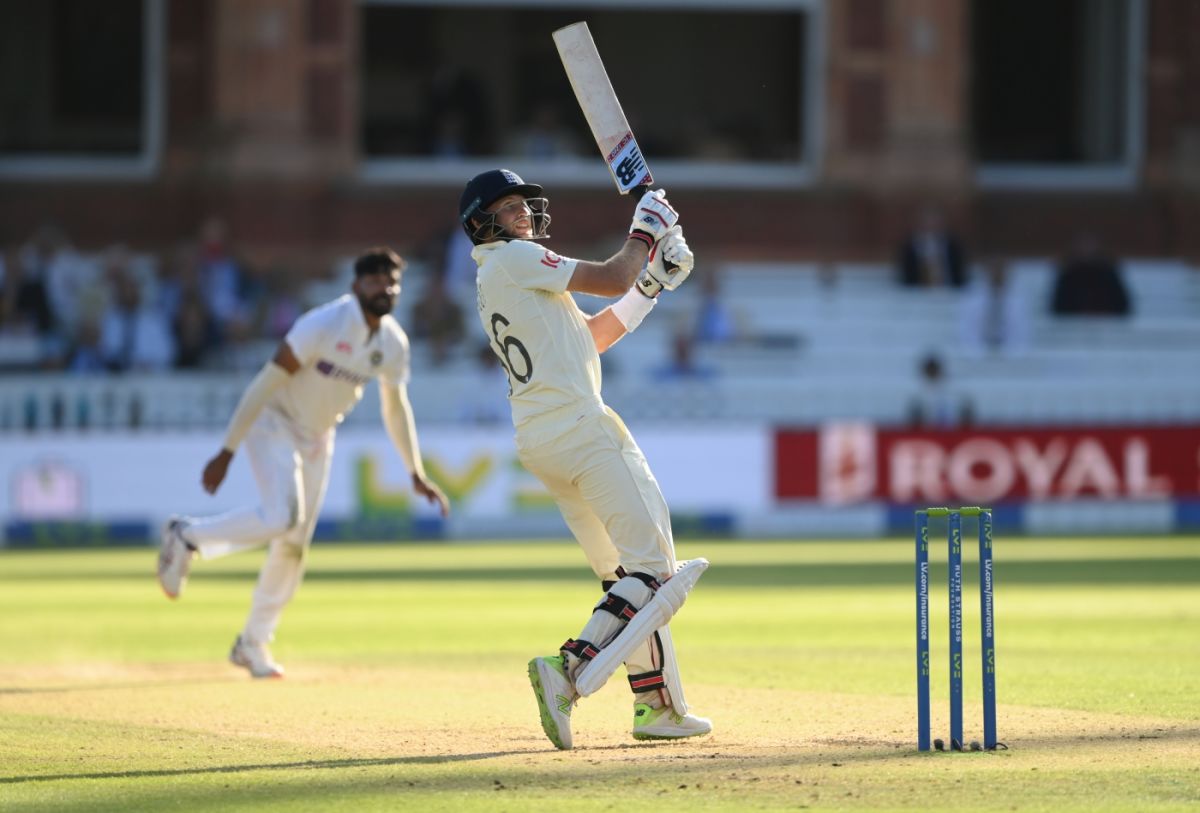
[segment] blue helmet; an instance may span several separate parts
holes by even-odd
[[[459,211],[460,222],[473,243],[478,244],[498,239],[507,240],[513,238],[505,233],[495,222],[495,215],[484,210],[499,199],[511,194],[518,194],[525,198],[533,214],[534,231],[533,240],[546,237],[550,219],[547,199],[542,196],[543,189],[540,185],[526,183],[515,173],[507,169],[493,169],[474,176],[466,185],[460,198]]]

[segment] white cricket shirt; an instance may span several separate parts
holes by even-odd
[[[300,429],[315,434],[321,434],[336,426],[362,397],[364,385],[373,378],[379,378],[383,384],[406,383],[409,377],[409,343],[406,334],[390,314],[382,317],[378,331],[371,335],[356,296],[347,294],[303,314],[287,333],[285,340],[302,366],[272,398],[267,405],[282,414]]]
[[[538,244],[528,241],[491,242],[474,247],[472,255],[479,267],[477,278],[477,307],[483,329],[508,374],[513,422],[518,429],[562,409],[583,402],[600,406],[601,368],[599,356],[583,314],[566,288],[578,261],[560,256]]]

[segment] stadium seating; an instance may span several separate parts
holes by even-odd
[[[861,419],[894,424],[907,420],[922,358],[934,351],[943,359],[950,389],[970,402],[975,421],[982,424],[1132,421],[1158,423],[1200,420],[1200,271],[1178,262],[1139,260],[1126,262],[1121,269],[1134,305],[1129,318],[1055,318],[1047,311],[1054,273],[1052,261],[1033,257],[1012,262],[1009,279],[1027,303],[1032,331],[1029,344],[1021,352],[985,355],[962,346],[959,334],[961,291],[900,289],[885,265],[843,264],[826,270],[806,263],[729,263],[720,269],[721,294],[745,333],[730,343],[696,345],[695,358],[710,376],[661,379],[652,371],[670,360],[673,335],[692,324],[702,286],[686,286],[665,299],[632,339],[619,343],[604,358],[606,399],[630,420],[668,416],[688,420],[756,420],[806,425],[834,419]],[[253,370],[270,355],[274,340],[243,345],[229,362],[239,372],[147,377],[8,376],[0,395],[0,430],[60,426],[216,427],[223,424]],[[414,344],[412,400],[421,423],[454,420],[481,386],[475,351],[480,343],[473,302],[463,302],[468,339],[439,367],[419,343]],[[400,317],[405,322],[427,276],[418,265],[406,275]],[[379,418],[373,395],[349,419],[352,424],[371,424]],[[304,297],[315,301],[329,298],[345,288],[339,280]],[[580,297],[584,310],[597,310],[603,300]]]

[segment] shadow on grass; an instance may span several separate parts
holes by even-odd
[[[1130,559],[1021,561],[1008,563],[999,557],[995,563],[998,584],[1200,584],[1200,557]],[[906,562],[877,563],[868,561],[853,563],[780,564],[775,562],[723,564],[717,559],[704,576],[704,584],[737,587],[796,586],[800,587],[841,586],[883,586],[913,584],[913,564]],[[576,566],[526,567],[521,569],[455,568],[406,569],[402,567],[326,570],[315,568],[305,575],[306,583],[321,582],[595,582],[588,569],[582,565]],[[146,572],[139,570],[99,573],[70,567],[39,572],[22,572],[21,581],[37,580],[50,581],[85,580],[90,582],[148,580]],[[249,581],[256,577],[257,567],[207,572],[202,564],[192,571],[197,581]]]
[[[405,805],[431,805],[437,809],[541,809],[563,793],[573,800],[593,800],[613,809],[613,788],[624,788],[626,802],[652,800],[663,809],[702,808],[696,793],[725,810],[800,806],[796,796],[830,784],[821,778],[825,771],[910,764],[915,776],[928,777],[929,760],[1014,759],[1099,744],[1122,750],[1138,739],[1197,739],[1196,729],[1109,732],[1087,737],[1053,736],[1022,739],[1008,751],[958,754],[917,753],[910,743],[855,739],[797,745],[763,743],[744,749],[711,741],[584,747],[566,753],[547,749],[519,749],[434,756],[331,759],[177,769],[74,773],[25,777],[0,777],[0,785],[35,787],[42,783],[82,780],[86,783],[45,789],[50,795],[24,806],[58,810],[247,809],[261,803],[274,809],[318,809],[336,801],[341,809],[416,809]],[[885,789],[860,773],[831,782],[871,793]],[[236,776],[234,784],[188,783],[179,777]],[[1058,768],[1079,775],[1079,791],[1086,794],[1087,772],[1077,765]],[[404,771],[415,766],[446,766],[440,773]],[[992,779],[1002,797],[1009,773]],[[525,758],[521,764],[487,762],[513,756]],[[1140,787],[1130,786],[1131,801],[1144,801]],[[617,751],[600,763],[588,756]],[[1141,773],[1145,769],[1131,765],[1119,770]],[[1040,765],[1051,773],[1057,769],[1053,762]],[[99,786],[85,782],[110,779]]]
[[[432,765],[474,761],[528,753],[533,752],[514,750],[481,753],[412,757],[358,758],[303,761],[153,770],[144,770],[0,777],[0,784],[11,784],[75,780],[131,779],[213,774],[230,774],[260,771],[333,769],[356,768],[401,765]]]
[[[397,804],[408,795],[489,793],[505,789],[508,806],[534,803],[559,791],[581,797],[609,794],[636,773],[640,793],[672,793],[678,789],[721,788],[721,794],[743,797],[749,807],[792,793],[787,775],[777,789],[757,780],[776,771],[797,770],[797,777],[810,777],[813,770],[892,765],[913,759],[913,770],[928,771],[922,760],[1018,759],[1094,746],[1124,748],[1139,740],[1200,741],[1200,729],[1130,729],[1089,735],[1044,735],[1009,742],[1007,752],[918,753],[911,742],[869,739],[811,740],[805,744],[764,741],[745,748],[711,740],[582,747],[563,753],[550,748],[513,748],[500,751],[402,757],[319,759],[175,769],[57,773],[53,775],[0,777],[0,785],[34,785],[39,783],[113,781],[112,790],[120,793],[119,809],[149,809],[153,807],[224,807],[236,796],[240,806],[257,799],[277,807],[290,803],[317,808],[325,801],[369,800],[384,794]],[[246,776],[234,791],[208,785],[127,783],[162,779],[264,772],[307,772],[307,778],[285,774],[256,783]],[[81,784],[78,791],[89,795],[73,801],[65,788],[55,789],[54,809],[109,809],[108,801]],[[446,766],[445,772],[431,774],[387,770],[408,766]],[[488,764],[488,760],[521,757],[523,764]],[[613,754],[602,762],[588,757],[606,752]],[[465,797],[461,798],[467,809],[480,809]],[[338,776],[341,770],[353,771],[352,775]]]
[[[158,688],[175,688],[185,686],[211,686],[216,683],[245,684],[245,675],[232,675],[228,678],[185,679],[175,679],[152,681],[128,681],[108,683],[97,683],[36,687],[0,687],[0,696],[38,695],[77,692],[81,691],[92,692],[106,690],[126,691],[131,690],[137,691]]]

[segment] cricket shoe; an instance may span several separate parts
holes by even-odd
[[[247,669],[254,678],[284,678],[284,668],[274,661],[269,650],[265,644],[252,642],[239,635],[232,648],[229,657],[230,663]]]
[[[573,741],[570,716],[578,696],[571,681],[567,678],[564,656],[535,657],[528,663],[528,672],[538,705],[542,727],[546,735],[557,748],[564,750],[572,748]]]
[[[711,732],[713,723],[708,719],[695,716],[691,714],[680,715],[668,706],[656,709],[647,704],[639,703],[634,705],[633,737],[638,740],[679,739],[704,735]]]
[[[181,594],[186,583],[195,550],[189,546],[182,533],[185,523],[178,517],[171,517],[162,530],[161,543],[157,564],[157,577],[161,588],[168,598],[177,599]]]

